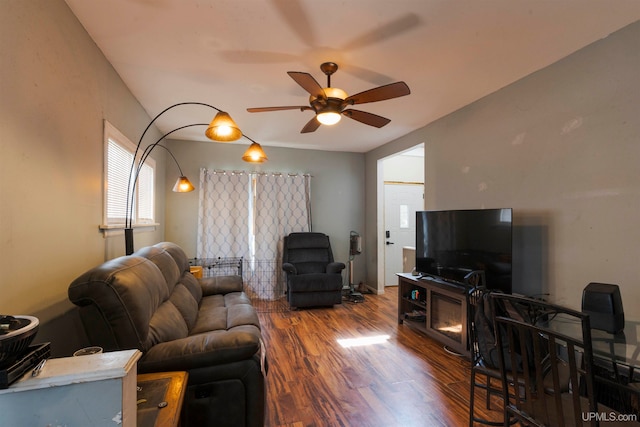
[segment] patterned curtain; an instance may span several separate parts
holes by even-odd
[[[249,240],[249,176],[241,172],[212,171],[202,168],[200,172],[198,229],[197,238],[197,258],[242,257],[246,258],[250,255]]]
[[[292,232],[311,231],[310,202],[310,176],[274,173],[264,174],[209,171],[201,168],[198,237],[198,258],[241,257],[245,259],[243,274],[250,291],[260,299],[274,300],[284,295],[286,286],[281,266],[282,261],[283,237]]]
[[[298,232],[309,231],[311,227],[310,208],[310,176],[306,175],[271,174],[259,174],[252,177],[253,201],[252,205],[255,244],[253,248],[253,262],[249,267],[252,271],[261,272],[264,265],[272,266],[270,274],[255,274],[256,280],[251,280],[247,283],[258,295],[259,299],[274,300],[284,295],[286,288],[285,276],[282,270],[283,237],[292,232]],[[265,286],[268,281],[271,285]]]
[[[282,259],[282,253],[283,237],[292,232],[309,231],[311,223],[310,214],[310,179],[308,175],[262,174],[253,176],[254,198],[253,215],[255,227],[254,233],[255,237],[255,246],[254,255],[256,259]]]

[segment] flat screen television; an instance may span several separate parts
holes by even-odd
[[[427,211],[416,211],[416,269],[420,276],[429,276],[451,282],[465,284],[465,276],[470,272],[480,270],[485,272],[486,284],[489,289],[494,289],[509,293],[512,291],[512,208],[494,209]]]

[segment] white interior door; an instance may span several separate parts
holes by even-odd
[[[423,198],[424,186],[413,184],[384,184],[384,196],[385,214],[384,218],[385,226],[385,286],[397,285],[397,278],[396,273],[402,272],[402,248],[406,246],[415,247],[415,212],[423,209],[424,203]]]

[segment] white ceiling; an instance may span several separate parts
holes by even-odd
[[[228,112],[247,135],[263,145],[341,151],[365,152],[404,135],[540,69],[621,28],[640,19],[640,0],[235,0],[65,0],[151,118],[172,104],[191,101],[207,103]],[[312,134],[299,133],[314,114],[297,110],[248,114],[247,107],[308,105],[308,94],[285,73],[289,71],[310,72],[323,87],[327,80],[318,67],[325,61],[337,62],[340,68],[332,78],[332,85],[352,94],[395,81],[406,81],[412,93],[402,98],[361,105],[357,108],[392,119],[388,125],[379,129],[345,118],[333,127],[322,126]],[[164,133],[185,124],[211,121],[214,111],[205,107],[181,106],[164,113],[156,123]],[[203,127],[173,135],[178,139],[205,140]]]

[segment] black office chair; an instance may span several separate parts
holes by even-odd
[[[491,295],[498,349],[504,349],[498,352],[503,390],[514,389],[514,395],[505,394],[505,413],[525,425],[540,426],[597,426],[598,407],[594,392],[593,357],[589,316],[580,312],[534,299],[506,294],[495,293]],[[569,336],[561,332],[563,322],[580,324],[580,336]]]
[[[491,426],[504,426],[504,414],[501,419],[489,420],[475,415],[475,405],[476,389],[484,390],[486,409],[491,409],[491,397],[496,396],[502,399],[504,392],[501,379],[501,374],[493,330],[493,317],[490,313],[490,303],[489,299],[490,291],[483,285],[478,285],[469,289],[467,293],[467,325],[471,363],[470,390],[469,419],[469,427],[473,427],[474,423],[478,423]]]
[[[299,232],[290,234],[284,238],[283,259],[282,269],[287,273],[287,294],[289,305],[293,308],[319,306],[330,306],[342,303],[342,290],[343,286],[342,271],[346,266],[341,262],[335,262],[328,236],[322,233],[312,232]]]

